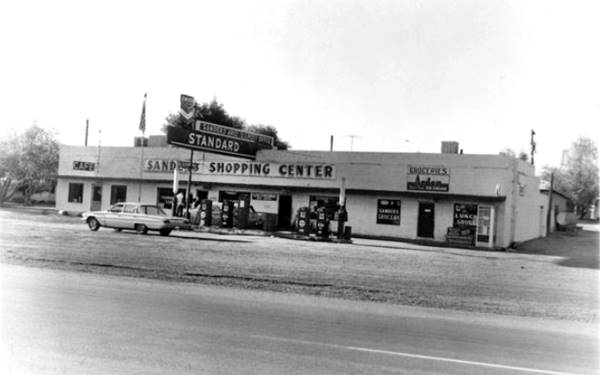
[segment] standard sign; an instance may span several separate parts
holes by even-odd
[[[273,138],[265,135],[254,133],[244,131],[202,121],[196,121],[192,129],[169,126],[167,130],[167,143],[185,148],[241,157],[254,159],[258,149],[271,148],[273,144]]]

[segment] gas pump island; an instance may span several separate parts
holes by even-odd
[[[177,147],[185,148],[190,150],[190,161],[181,164],[188,172],[188,181],[186,191],[186,215],[189,219],[189,202],[192,171],[197,166],[193,161],[193,151],[200,151],[233,156],[254,160],[258,150],[273,148],[274,142],[273,137],[211,123],[199,119],[196,111],[197,103],[193,97],[182,94],[180,98],[180,125],[176,126],[171,125],[167,126],[167,143]],[[344,231],[344,224],[347,220],[347,213],[345,207],[345,179],[342,177],[342,185],[340,189],[340,199],[337,212],[327,212],[324,207],[312,213],[305,206],[299,209],[296,222],[296,227],[299,234],[306,236],[313,235],[320,239],[329,239],[329,220],[333,214],[338,223],[337,237],[341,240],[345,238],[349,240],[349,227]],[[246,228],[250,207],[249,199],[245,198],[237,202],[237,209],[234,201],[225,200],[221,209],[220,222],[220,227],[231,228],[235,225],[241,228]],[[211,217],[213,209],[211,200],[205,199],[200,203],[198,216],[194,224],[205,226],[213,225]],[[314,225],[311,224],[311,216],[314,216]]]

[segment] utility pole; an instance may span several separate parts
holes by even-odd
[[[530,142],[531,152],[531,165],[534,165],[534,155],[536,151],[536,143],[534,140],[535,132],[532,128],[531,133],[531,138]]]
[[[187,196],[185,197],[186,207],[186,218],[190,220],[190,211],[191,185],[192,178],[193,164],[193,150],[190,150],[190,158],[188,172],[188,179],[186,192]]]
[[[88,145],[88,141],[89,125],[89,119],[86,119],[85,137],[85,139],[84,146],[87,147]]]
[[[553,202],[553,188],[554,176],[554,172],[551,173],[550,182],[549,192],[548,209],[547,213],[546,230],[546,234],[547,236],[551,233],[552,216],[553,206],[552,208]]]

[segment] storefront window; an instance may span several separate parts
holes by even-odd
[[[173,188],[159,188],[161,187],[157,188],[157,204],[160,208],[167,209],[172,209],[173,199],[174,195],[172,189]]]
[[[81,183],[69,183],[68,202],[73,203],[82,203],[83,199],[83,184]]]
[[[312,196],[312,194],[309,198],[309,203],[310,211],[314,212],[318,209],[324,207],[326,211],[329,220],[333,220],[335,212],[337,211],[339,207],[338,203],[340,199],[336,196]]]
[[[224,200],[228,200],[237,201],[241,199],[245,199],[249,197],[249,193],[248,192],[244,192],[228,191],[221,190],[219,193],[218,200],[219,202],[223,202]]]
[[[376,222],[377,224],[400,225],[400,218],[401,200],[378,199],[377,204],[377,215]]]
[[[127,186],[123,185],[112,185],[111,188],[111,195],[110,204],[113,205],[113,204],[126,201]]]

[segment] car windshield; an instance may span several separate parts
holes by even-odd
[[[141,210],[143,214],[144,213],[148,215],[155,215],[164,216],[168,216],[162,209],[156,206],[141,206]]]
[[[110,208],[110,212],[118,213],[122,211],[123,207],[123,205],[122,204],[118,204],[116,205],[115,205]]]

